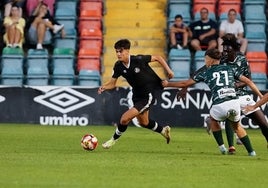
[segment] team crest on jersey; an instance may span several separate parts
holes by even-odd
[[[140,72],[140,68],[135,68],[134,71],[135,73],[139,73]]]

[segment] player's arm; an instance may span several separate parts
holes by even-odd
[[[242,110],[246,113],[250,111],[252,111],[259,107],[268,102],[268,93],[267,93],[265,94],[264,94],[262,98],[253,105],[248,105],[244,108]]]
[[[164,59],[164,58],[159,55],[152,55],[151,58],[152,63],[154,61],[155,61],[159,62],[164,69],[166,70],[168,78],[170,79],[174,77],[174,73],[173,72],[170,68],[167,63]]]
[[[187,80],[177,81],[175,81],[171,82],[173,81],[168,81],[166,80],[162,81],[163,88],[164,87],[172,87],[183,88],[191,86],[195,84],[197,82],[191,78]]]
[[[247,84],[255,94],[257,94],[261,99],[263,96],[261,92],[260,92],[258,88],[254,83],[255,82],[253,82],[249,79],[246,77],[242,75],[239,77],[239,80]]]
[[[103,91],[113,89],[116,87],[117,78],[111,78],[110,80],[101,86],[99,87],[98,92],[100,95]]]

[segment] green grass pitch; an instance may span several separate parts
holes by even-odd
[[[265,141],[260,130],[247,130],[257,154],[257,157],[248,157],[244,146],[236,146],[237,151],[236,155],[221,155],[212,136],[207,134],[204,128],[171,128],[172,139],[169,145],[166,144],[164,138],[160,135],[146,129],[130,126],[127,131],[111,149],[105,151],[100,144],[110,138],[114,131],[114,126],[65,127],[61,126],[55,126],[0,124],[0,187],[5,188],[23,187],[28,188],[36,188],[40,187],[47,188],[71,187],[118,188],[186,188],[202,187],[211,188],[241,187],[245,188],[250,187],[266,188],[268,184],[268,153]],[[80,144],[81,137],[87,133],[93,133],[99,139],[99,146],[92,152],[83,150]]]

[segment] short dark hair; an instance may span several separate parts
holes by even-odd
[[[20,7],[17,2],[13,2],[15,3],[12,3],[11,7],[15,7],[19,9]]]
[[[118,41],[114,44],[114,48],[117,49],[130,49],[131,44],[129,40],[127,39],[122,39]]]
[[[228,15],[230,14],[230,12],[234,12],[237,13],[237,11],[235,9],[231,8],[230,10],[229,8]]]
[[[176,19],[178,18],[183,19],[182,15],[179,14],[175,16],[175,20]]]
[[[205,57],[206,55],[209,56],[211,58],[218,60],[220,60],[221,56],[221,52],[217,49],[215,48],[211,48],[213,49],[208,49],[205,53]]]
[[[209,11],[206,7],[202,7],[200,10],[200,13],[203,9],[204,10],[208,13]]]

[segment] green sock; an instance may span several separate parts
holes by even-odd
[[[220,130],[218,131],[212,132],[215,139],[219,147],[220,146],[224,144],[222,135],[222,131]]]
[[[240,138],[241,141],[245,147],[248,152],[249,153],[255,150],[253,150],[253,149],[249,138],[247,134],[246,136],[245,136],[242,138]]]
[[[225,121],[225,129],[227,140],[229,147],[234,146],[234,132],[231,126],[229,121],[227,121],[229,120]]]

